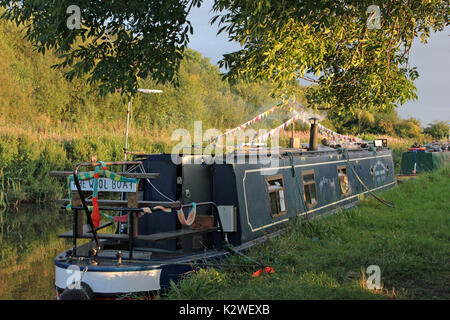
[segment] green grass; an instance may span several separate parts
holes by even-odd
[[[431,173],[426,173],[417,178],[381,193],[382,197],[396,203],[394,210],[382,205],[371,198],[361,201],[355,208],[330,216],[307,222],[299,219],[291,223],[286,233],[248,251],[250,257],[259,259],[274,268],[276,273],[255,278],[251,275],[257,268],[252,271],[215,269],[202,269],[189,275],[177,286],[173,285],[165,298],[172,299],[449,299],[450,267],[450,203],[447,198],[450,191],[450,166]],[[382,288],[374,291],[367,289],[365,269],[371,265],[378,265],[381,269]],[[230,263],[246,263],[242,258],[233,257]]]

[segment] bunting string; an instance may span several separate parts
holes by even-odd
[[[254,138],[253,140],[249,141],[249,143],[257,142],[259,143],[267,141],[270,138],[279,133],[281,129],[285,130],[294,122],[299,120],[311,126],[311,124],[309,121],[309,116],[304,112],[298,112],[294,110],[294,116],[279,126],[275,128],[264,134]],[[343,135],[333,131],[327,128],[320,124],[318,124],[318,130],[320,134],[335,142],[340,144],[345,143],[359,143],[363,140],[359,138],[354,138]],[[236,147],[240,147],[245,144],[241,144]]]
[[[208,142],[217,141],[221,138],[235,133],[238,131],[242,130],[256,122],[260,122],[262,119],[266,118],[278,108],[284,105],[284,106],[289,105],[289,111],[293,112],[293,116],[285,122],[279,126],[262,135],[258,136],[246,143],[241,144],[235,147],[240,147],[246,144],[256,142],[264,142],[278,133],[282,129],[286,130],[292,123],[299,120],[310,125],[312,124],[307,120],[311,117],[305,112],[305,106],[299,105],[303,110],[303,111],[297,112],[290,103],[279,103],[248,121],[230,130],[223,134],[206,141]],[[318,130],[321,135],[326,137],[336,143],[341,144],[361,143],[363,140],[357,137],[350,137],[336,132],[327,128],[321,124],[318,124]]]
[[[326,136],[330,139],[331,139],[335,142],[340,143],[361,143],[363,140],[357,137],[350,137],[340,134],[329,129],[320,124],[318,124],[318,129],[320,134]]]
[[[217,141],[221,138],[233,134],[238,131],[242,130],[251,125],[257,122],[260,122],[262,119],[266,118],[278,108],[283,105],[284,105],[284,103],[280,103],[278,104],[273,106],[267,110],[250,120],[245,123],[244,123],[239,126],[227,131],[227,132],[223,134],[210,139],[206,142]]]
[[[286,130],[291,124],[298,120],[300,120],[306,123],[310,124],[301,113],[294,111],[294,116],[289,119],[285,122],[279,126],[262,135],[259,136],[250,141],[249,143],[255,142],[259,142],[259,143],[267,141],[270,138],[279,133],[281,129],[282,129]]]

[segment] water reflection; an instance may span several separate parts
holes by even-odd
[[[0,212],[0,299],[52,299],[54,295],[53,283],[54,271],[53,259],[59,252],[71,246],[68,240],[59,240],[56,235],[71,228],[72,220],[71,215],[54,207],[23,206],[17,209],[4,210]]]

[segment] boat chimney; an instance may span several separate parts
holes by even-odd
[[[311,126],[310,130],[310,134],[309,151],[314,151],[318,150],[318,121],[319,119],[314,117],[309,119]]]

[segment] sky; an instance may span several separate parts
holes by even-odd
[[[414,117],[420,119],[423,126],[426,126],[434,120],[446,121],[450,121],[450,27],[447,27],[444,31],[432,34],[430,40],[427,44],[422,44],[419,40],[415,41],[410,52],[410,65],[416,66],[420,76],[415,82],[417,90],[417,100],[406,103],[398,109],[399,115],[403,118]]]
[[[217,36],[218,29],[218,22],[211,26],[210,21],[216,15],[211,11],[214,0],[204,0],[204,1],[200,8],[192,8],[188,18],[194,29],[194,34],[190,36],[189,47],[201,52],[205,57],[209,58],[214,65],[221,59],[223,54],[233,52],[240,49],[239,43],[235,42],[229,42],[227,33],[225,31],[218,35]]]
[[[450,27],[447,27],[443,32],[433,33],[427,45],[420,43],[417,39],[414,43],[410,51],[410,65],[416,66],[420,76],[415,82],[418,99],[404,104],[397,109],[398,113],[401,118],[415,117],[421,121],[422,126],[426,126],[434,120],[445,121],[450,121]],[[212,9],[213,0],[205,0],[200,8],[192,8],[189,18],[194,28],[194,33],[191,37],[189,47],[202,53],[202,55],[210,59],[211,63],[215,64],[221,59],[223,54],[239,50],[240,47],[238,43],[229,41],[226,33],[217,34],[218,29],[217,22],[211,27],[210,21],[214,16]]]

